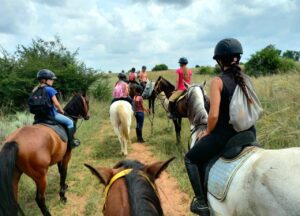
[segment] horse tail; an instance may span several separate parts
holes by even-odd
[[[128,126],[128,122],[127,115],[125,112],[125,110],[123,106],[118,106],[117,109],[117,116],[120,122],[120,126],[121,128],[119,129],[121,136],[125,138],[127,140],[129,140]]]
[[[24,214],[17,202],[15,196],[14,198],[13,186],[12,181],[13,183],[13,175],[19,150],[18,144],[17,143],[13,141],[14,142],[6,142],[0,153],[0,208],[0,215],[18,215],[19,210],[21,214],[24,215]]]

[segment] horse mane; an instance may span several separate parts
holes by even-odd
[[[68,115],[78,116],[79,114],[83,113],[83,102],[81,98],[81,95],[79,94],[75,94],[67,104],[64,108],[65,113]]]
[[[165,82],[170,86],[175,89],[175,86],[170,82],[162,76],[159,76],[158,80],[159,79],[163,79],[164,81]]]
[[[145,178],[138,173],[144,169],[144,165],[138,161],[134,160],[124,160],[116,164],[114,168],[124,167],[125,169],[130,168],[134,169],[132,172],[125,176],[125,180],[128,190],[129,200],[131,211],[131,216],[137,216],[141,215],[141,212],[148,213],[155,212],[159,215],[164,215],[161,206],[160,201],[153,187],[149,183]]]

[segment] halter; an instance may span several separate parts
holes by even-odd
[[[124,170],[119,172],[112,177],[109,183],[105,188],[104,193],[104,199],[106,202],[106,200],[109,190],[114,182],[119,179],[127,175],[133,171],[133,169],[126,169]],[[156,187],[152,181],[151,181],[147,175],[146,175],[141,171],[139,171],[138,174],[146,179],[151,186],[154,190],[156,193],[157,195],[158,193]],[[104,205],[105,207],[105,204]]]

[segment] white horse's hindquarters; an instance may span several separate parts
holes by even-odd
[[[294,149],[272,150],[262,150],[255,153],[249,158],[237,172],[229,189],[226,199],[221,203],[209,194],[208,197],[210,204],[215,212],[215,215],[222,215],[226,216],[239,215],[245,216],[252,215],[258,216],[279,215],[300,215],[300,148],[292,148]]]

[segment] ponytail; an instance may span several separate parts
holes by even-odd
[[[183,77],[185,81],[187,81],[189,77],[188,68],[186,67],[184,67],[182,68],[183,72]]]

